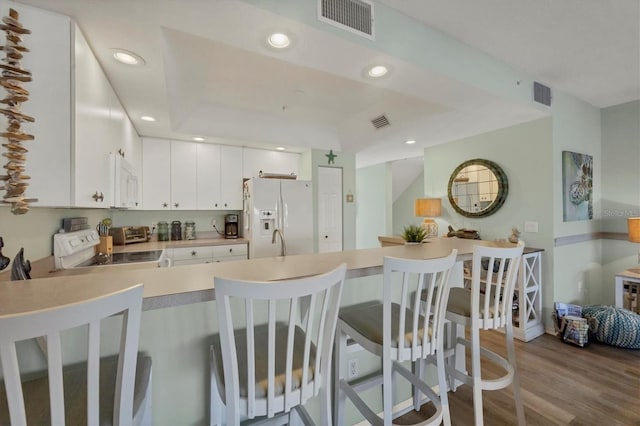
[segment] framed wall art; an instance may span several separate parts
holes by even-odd
[[[593,219],[592,185],[593,175],[593,157],[590,155],[577,153],[569,151],[562,151],[562,174],[563,196],[563,221],[570,221],[589,220]]]

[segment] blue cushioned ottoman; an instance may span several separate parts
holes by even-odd
[[[583,307],[582,316],[587,318],[592,333],[597,341],[614,346],[631,349],[640,349],[640,315],[628,310],[605,305],[596,305]]]

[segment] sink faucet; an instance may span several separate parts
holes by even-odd
[[[272,237],[272,244],[276,244],[276,235],[279,235],[281,243],[281,251],[280,255],[282,256],[286,256],[286,245],[284,237],[281,231],[282,230],[280,230],[276,228],[273,232]]]

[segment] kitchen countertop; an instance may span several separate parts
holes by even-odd
[[[440,238],[421,245],[404,245],[326,253],[262,258],[228,262],[159,268],[149,264],[132,264],[71,269],[48,274],[48,278],[36,278],[25,281],[0,281],[0,315],[4,315],[49,308],[59,305],[77,302],[90,297],[94,297],[139,283],[144,283],[144,294],[143,309],[147,310],[215,300],[213,277],[218,276],[246,280],[256,280],[273,281],[318,274],[336,267],[344,261],[347,265],[347,278],[381,274],[383,256],[417,259],[445,257],[454,248],[458,249],[458,260],[471,259],[474,244],[496,246],[497,242],[451,238]]]
[[[122,271],[136,269],[148,269],[157,268],[157,264],[152,262],[146,263],[134,263],[111,265],[105,265],[94,267],[86,267],[60,270],[55,268],[54,256],[49,256],[31,262],[31,268],[30,276],[34,279],[57,277],[105,273],[112,271]],[[226,239],[222,237],[206,237],[193,240],[153,241],[142,243],[135,243],[124,245],[114,245],[113,248],[114,253],[134,252],[156,250],[163,250],[166,248],[173,248],[207,246],[223,245],[248,244],[248,240],[243,238],[231,239]],[[0,273],[0,281],[10,280],[11,273],[10,268]]]

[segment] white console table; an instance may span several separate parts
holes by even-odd
[[[624,303],[624,289],[625,285],[629,287],[630,296],[633,297],[632,292],[632,286],[634,286],[640,290],[640,269],[630,269],[618,273],[615,277],[615,306],[621,308],[625,308]],[[635,297],[639,297],[637,292]]]
[[[520,340],[527,342],[545,333],[542,317],[542,268],[541,266],[543,249],[531,248],[525,247],[519,270],[515,292],[519,307],[518,311],[513,311],[513,327],[514,337]],[[471,268],[469,260],[464,273],[465,285],[469,285],[471,280],[470,272]]]
[[[527,342],[545,333],[542,317],[542,275],[541,271],[542,255],[542,249],[529,248],[525,248],[520,266],[516,291],[518,296],[519,308],[517,318],[514,312],[514,337],[520,340]]]

